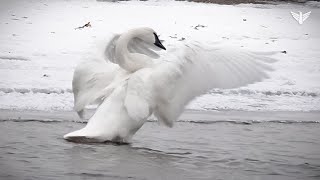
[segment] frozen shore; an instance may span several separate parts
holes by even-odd
[[[320,111],[306,112],[297,112],[279,111],[275,112],[265,111],[260,112],[256,111],[202,111],[186,110],[179,118],[176,123],[183,122],[191,122],[208,124],[217,123],[227,123],[244,124],[267,123],[282,123],[286,124],[297,123],[320,123],[319,116],[320,118]],[[86,120],[82,121],[74,111],[57,111],[53,112],[41,111],[10,110],[0,110],[0,121],[6,121],[25,122],[29,121],[44,122],[67,122],[86,123]],[[85,115],[85,119],[89,119],[94,112],[93,110],[87,110]],[[152,117],[147,121],[152,122],[157,121]]]
[[[243,4],[233,6],[229,5],[204,4],[200,3],[167,1],[149,1],[145,2],[137,1],[122,2],[72,1],[8,1],[0,1],[0,108],[20,110],[71,111],[73,104],[73,96],[71,90],[71,81],[74,68],[80,61],[97,57],[97,46],[106,43],[113,34],[120,33],[130,28],[142,26],[148,26],[154,28],[165,42],[166,47],[173,48],[181,44],[197,41],[206,46],[216,45],[223,46],[233,46],[250,50],[267,52],[282,51],[288,52],[272,55],[278,61],[274,66],[275,71],[270,74],[270,79],[263,82],[232,90],[214,90],[192,102],[187,109],[204,110],[234,110],[257,111],[315,111],[320,110],[320,46],[320,35],[318,31],[320,14],[320,9],[313,5],[289,4],[285,3],[277,5]],[[312,11],[311,16],[300,26],[292,17],[289,11]],[[88,22],[92,23],[92,28],[74,29]]]

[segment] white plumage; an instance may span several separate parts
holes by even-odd
[[[220,47],[203,47],[196,43],[182,46],[175,50],[169,50],[160,57],[155,51],[164,49],[155,32],[150,28],[137,28],[116,36],[110,41],[105,50],[106,61],[99,59],[84,62],[77,67],[74,74],[73,85],[75,109],[81,116],[84,109],[87,105],[96,103],[100,105],[94,114],[89,120],[85,128],[68,134],[63,137],[68,140],[80,142],[103,142],[107,141],[128,142],[137,130],[142,126],[149,116],[153,114],[163,124],[170,127],[191,100],[213,88],[234,88],[260,81],[267,77],[266,72],[271,70],[270,65],[274,60],[265,56],[232,48]]]

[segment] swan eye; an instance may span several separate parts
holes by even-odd
[[[153,33],[155,38],[155,43],[153,44],[160,48],[166,50],[166,48],[164,47],[159,39],[157,34],[155,33]]]

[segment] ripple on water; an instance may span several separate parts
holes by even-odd
[[[238,179],[243,180],[261,177],[268,179],[276,177],[280,179],[319,179],[320,165],[320,139],[314,137],[320,137],[320,124],[296,123],[254,123],[250,125],[225,122],[209,123],[180,122],[172,129],[159,127],[157,123],[147,122],[135,136],[132,143],[124,145],[110,144],[80,144],[67,142],[61,136],[73,129],[80,129],[84,124],[62,121],[55,122],[23,121],[2,121],[0,127],[0,169],[11,169],[5,172],[10,175],[12,179],[22,179],[17,176],[22,174],[33,179],[41,179],[41,177],[85,179],[199,179],[222,179],[236,175]]]

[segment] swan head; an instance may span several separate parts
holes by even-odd
[[[152,29],[147,27],[139,28],[132,29],[120,35],[116,43],[115,48],[115,58],[114,62],[118,64],[122,68],[128,71],[133,72],[139,69],[153,65],[153,59],[156,59],[160,57],[160,55],[154,51],[166,50],[166,49],[161,42],[156,32]]]
[[[166,50],[166,49],[161,42],[157,34],[152,28],[144,27],[142,28],[138,28],[129,30],[129,34],[133,34],[134,37],[139,39],[150,45],[153,45],[164,50]]]

